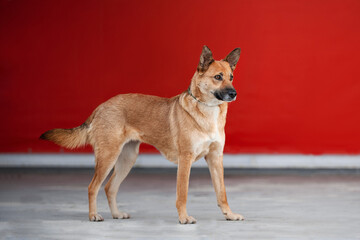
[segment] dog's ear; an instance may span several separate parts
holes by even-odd
[[[235,68],[240,56],[241,49],[240,48],[236,48],[231,52],[230,52],[224,60],[224,61],[228,62],[233,72]]]
[[[202,74],[203,73],[207,70],[212,62],[214,62],[214,61],[211,50],[205,45],[204,44],[202,51],[200,58],[200,59],[197,70],[198,70],[198,72]]]

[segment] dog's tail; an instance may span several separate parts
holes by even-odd
[[[87,143],[88,129],[88,125],[85,123],[81,125],[81,126],[70,129],[53,129],[48,131],[44,133],[40,136],[40,139],[45,140],[51,141],[57,144],[66,148],[72,149],[75,148],[85,145]]]

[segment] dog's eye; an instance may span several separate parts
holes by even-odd
[[[220,81],[221,79],[222,81],[222,76],[220,75],[215,75],[214,79],[215,77],[215,79]]]
[[[233,79],[233,75],[231,73],[230,75],[230,81],[234,80]]]

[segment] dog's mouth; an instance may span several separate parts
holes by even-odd
[[[235,89],[233,88],[225,88],[227,89],[217,90],[213,93],[215,97],[219,100],[227,102],[235,101],[236,99],[237,94]]]

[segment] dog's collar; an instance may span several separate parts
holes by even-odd
[[[198,102],[205,105],[209,107],[215,107],[207,104],[208,103],[203,102],[198,99],[192,94],[190,90],[190,85],[187,91],[188,93],[188,94]]]

